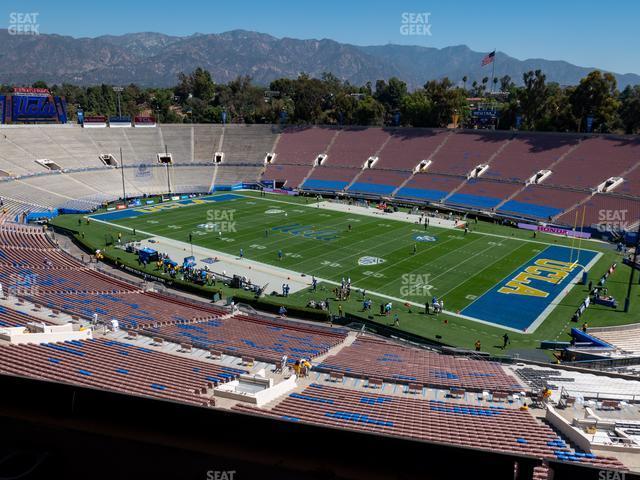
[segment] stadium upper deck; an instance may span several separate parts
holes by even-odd
[[[0,140],[0,177],[2,195],[12,212],[62,207],[85,210],[122,195],[121,173],[104,164],[99,156],[110,155],[118,162],[121,147],[125,168],[125,186],[130,195],[161,193],[169,188],[178,192],[207,192],[211,189],[261,181],[286,187],[326,192],[342,192],[358,195],[394,197],[440,205],[570,225],[574,211],[585,206],[587,222],[595,223],[601,210],[612,204],[630,211],[634,224],[640,199],[635,185],[640,166],[640,139],[629,137],[466,131],[411,129],[292,127],[281,130],[271,126],[163,125],[156,128],[137,129],[84,129],[61,126],[3,128]],[[166,170],[157,160],[166,149],[172,156],[172,167]],[[604,185],[611,178],[622,178],[610,188]]]

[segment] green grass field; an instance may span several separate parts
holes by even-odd
[[[429,227],[426,233],[437,238],[436,242],[416,242],[413,236],[425,233],[423,227],[414,224],[326,210],[258,198],[247,198],[223,203],[192,206],[117,221],[113,223],[164,237],[187,241],[190,233],[196,245],[237,255],[242,248],[246,258],[338,282],[343,278],[350,278],[356,287],[422,304],[434,295],[445,300],[447,310],[461,309],[469,303],[468,295],[480,295],[540,250],[540,245],[513,238],[500,238],[472,232],[465,236],[463,231]],[[206,222],[222,224],[232,217],[235,232],[223,232],[221,236],[203,226]],[[358,261],[367,256],[383,259],[385,263],[359,266]],[[331,236],[335,232],[335,240],[316,240],[314,231]],[[306,234],[299,233],[298,229],[286,231],[294,225],[304,226]],[[279,249],[283,253],[281,261],[278,257]],[[268,210],[281,213],[265,214]],[[413,253],[414,244],[418,250]]]
[[[374,302],[372,320],[388,324],[390,319],[377,315],[379,304],[390,298],[407,300],[416,304],[407,307],[397,300],[393,303],[400,315],[401,329],[450,344],[471,348],[475,339],[480,339],[485,350],[499,352],[504,329],[452,316],[427,316],[419,306],[434,296],[444,298],[445,309],[453,312],[461,310],[548,245],[571,245],[570,239],[541,234],[534,240],[532,233],[483,222],[472,224],[472,231],[465,235],[463,231],[429,227],[427,231],[420,225],[317,208],[310,200],[304,198],[270,197],[264,198],[249,192],[242,192],[243,199],[176,208],[130,218],[110,221],[110,226],[94,221],[82,226],[83,240],[94,248],[104,246],[106,237],[114,237],[121,226],[126,239],[135,227],[138,238],[149,234],[188,242],[190,233],[195,245],[236,255],[243,249],[245,258],[315,276],[328,281],[319,292],[302,291],[286,299],[290,304],[303,305],[309,300],[329,296],[334,283],[349,276],[357,289],[365,289]],[[576,286],[532,335],[510,333],[513,351],[536,349],[541,339],[563,339],[570,326],[569,318],[586,294],[586,287]],[[628,323],[639,320],[637,316],[595,306],[584,317],[591,325]],[[583,247],[604,252],[593,270],[593,278],[599,277],[610,264],[620,259],[608,245],[583,241]],[[609,291],[623,303],[627,267],[622,267],[610,278]],[[354,293],[351,300],[342,304],[345,311],[361,315],[362,296]],[[76,229],[77,216],[62,216],[55,223]],[[437,238],[436,242],[416,242],[414,236],[426,234]],[[383,259],[382,263],[360,265],[358,261],[364,257]],[[224,231],[221,235],[207,224],[216,224]],[[637,298],[640,290],[636,287],[633,294]]]

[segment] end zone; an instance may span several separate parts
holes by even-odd
[[[125,219],[166,210],[170,210],[187,206],[221,202],[230,201],[238,199],[245,198],[244,196],[235,194],[220,194],[202,197],[189,198],[168,202],[158,203],[156,204],[118,210],[110,212],[91,215],[88,216],[93,219],[105,221],[112,221]]]
[[[567,294],[573,285],[577,283],[583,271],[588,271],[603,254],[590,250],[573,250],[567,247],[557,246],[549,246],[462,310],[462,316],[526,333],[532,333]]]

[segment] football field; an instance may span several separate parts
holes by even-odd
[[[519,331],[533,331],[553,309],[555,304],[570,290],[576,279],[597,260],[599,253],[586,249],[580,250],[521,238],[477,232],[455,228],[441,228],[391,219],[383,215],[371,216],[320,208],[316,204],[290,200],[286,197],[258,197],[236,192],[93,215],[94,220],[146,234],[186,242],[218,252],[222,252],[247,259],[316,277],[333,285],[349,277],[355,289],[363,289],[370,295],[420,306],[436,297],[443,300],[445,310],[459,316]]]

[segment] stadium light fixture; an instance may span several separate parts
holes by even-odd
[[[123,199],[125,207],[127,205],[127,201],[125,185],[124,169],[123,160],[122,148],[120,146],[120,161],[121,179],[122,181]]]
[[[116,92],[117,96],[118,112],[118,116],[121,117],[122,117],[121,110],[121,92],[125,89],[122,87],[113,87],[113,91]]]

